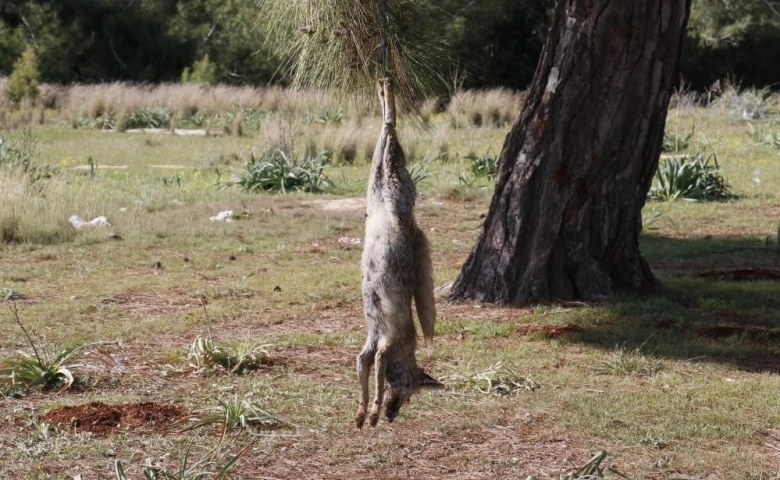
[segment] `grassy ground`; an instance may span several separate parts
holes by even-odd
[[[113,463],[120,459],[129,478],[139,478],[146,459],[171,471],[200,460],[221,463],[251,445],[233,471],[238,478],[552,478],[606,449],[606,478],[659,479],[780,479],[780,298],[777,280],[738,281],[713,271],[779,268],[777,230],[780,223],[780,150],[751,141],[746,122],[731,108],[670,110],[668,131],[695,132],[689,149],[716,152],[723,174],[741,198],[726,203],[649,202],[642,248],[664,287],[660,294],[648,297],[619,296],[603,303],[506,308],[439,301],[435,347],[418,353],[425,370],[449,385],[445,391],[416,395],[394,423],[356,431],[352,423],[358,397],[353,363],[364,339],[359,270],[360,249],[347,239],[362,237],[364,215],[360,201],[343,200],[364,195],[367,166],[361,161],[329,171],[338,188],[329,195],[252,195],[214,186],[246,162],[249,150],[263,147],[263,133],[209,137],[108,133],[47,123],[34,129],[39,141],[38,162],[61,168],[42,190],[13,194],[18,178],[4,177],[2,213],[20,219],[15,231],[22,241],[1,246],[0,287],[23,295],[15,302],[20,320],[38,343],[107,342],[73,362],[79,384],[64,392],[4,389],[0,402],[2,423],[0,477],[25,479],[114,478]],[[507,127],[446,127],[450,163],[433,162],[418,202],[418,217],[432,244],[436,285],[452,281],[473,243],[492,192],[486,180],[464,181],[456,152],[499,150]],[[189,415],[173,428],[121,428],[109,435],[87,433],[76,424],[52,425],[41,419],[55,408],[92,403],[156,402],[181,406]],[[217,342],[269,344],[271,363],[244,375],[197,371],[186,354],[196,335],[207,335],[207,321]],[[216,429],[183,430],[201,410],[235,397],[249,399],[283,421],[272,428],[231,429],[222,440]],[[31,349],[6,300],[0,303],[0,360]],[[74,213],[86,219],[106,214],[113,227],[75,232],[66,221]],[[208,220],[225,208],[253,214],[248,219],[227,223]],[[433,140],[406,134],[421,152]],[[750,122],[780,131],[768,116]]]

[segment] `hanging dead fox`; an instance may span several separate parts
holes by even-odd
[[[358,428],[364,424],[369,397],[369,374],[372,364],[375,369],[376,387],[374,400],[369,417],[371,427],[377,424],[380,408],[385,404],[384,415],[392,423],[402,406],[412,394],[423,388],[442,388],[441,384],[423,372],[416,362],[416,331],[413,321],[411,305],[413,298],[426,344],[432,344],[436,311],[433,291],[432,266],[428,241],[413,217],[417,189],[406,168],[406,160],[395,130],[395,102],[391,80],[386,78],[378,80],[378,93],[382,106],[384,123],[373,156],[368,188],[365,239],[361,265],[363,298],[368,334],[364,348],[357,358],[357,368],[361,392],[360,402],[355,421]]]

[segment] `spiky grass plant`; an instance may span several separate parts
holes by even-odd
[[[431,36],[426,20],[433,17],[425,13],[434,6],[424,0],[367,0],[356,2],[349,0],[271,0],[262,3],[260,20],[277,41],[277,54],[285,60],[286,72],[294,86],[319,88],[346,94],[359,92],[372,94],[376,79],[390,75],[395,81],[398,101],[404,106],[411,107],[423,100],[428,93],[445,84],[442,74],[446,60],[439,40]]]
[[[316,156],[309,156],[299,163],[294,160],[291,155],[281,149],[273,149],[257,156],[253,153],[245,167],[246,171],[239,174],[236,179],[222,184],[222,186],[237,186],[245,191],[254,193],[271,192],[279,192],[283,193],[296,192],[320,193],[335,186],[325,172],[330,159],[330,152],[324,152]]]
[[[604,469],[601,464],[605,461],[608,456],[607,451],[600,451],[585,464],[578,467],[569,461],[571,470],[566,473],[560,473],[558,477],[559,480],[591,480],[604,479]],[[537,476],[531,476],[526,479],[529,480],[538,480]]]
[[[249,370],[254,370],[270,362],[270,354],[268,349],[271,345],[245,342],[236,344],[217,343],[211,338],[197,336],[190,347],[188,355],[195,367],[201,370],[209,368],[223,368],[232,373],[242,373]]]
[[[224,431],[230,430],[261,429],[276,429],[285,423],[251,400],[248,395],[241,398],[236,394],[232,398],[219,400],[217,405],[199,410],[205,414],[194,419],[195,423],[184,430],[187,431],[206,426],[218,426]]]
[[[445,378],[446,383],[450,385],[456,390],[468,390],[477,391],[484,394],[499,396],[510,395],[519,391],[530,391],[537,388],[537,384],[529,378],[524,377],[518,374],[511,368],[504,365],[500,362],[498,362],[484,370],[473,373],[457,373]]]
[[[62,349],[51,345],[36,345],[21,320],[15,301],[12,299],[12,307],[10,307],[15,323],[21,328],[31,347],[32,353],[18,351],[18,355],[0,362],[0,383],[15,385],[20,384],[30,387],[42,386],[44,388],[56,388],[67,389],[74,383],[75,379],[72,371],[77,366],[70,363],[90,345],[81,344]]]
[[[660,163],[655,173],[654,184],[649,193],[651,198],[669,201],[683,198],[692,200],[721,201],[732,199],[736,197],[731,188],[721,174],[717,158],[714,153],[707,156],[701,152],[697,152],[667,159]]]
[[[190,463],[190,453],[191,445],[187,446],[182,457],[181,463],[176,470],[172,471],[153,465],[151,459],[147,459],[146,464],[141,472],[146,480],[226,480],[233,477],[229,473],[244,455],[252,448],[252,442],[235,455],[227,455],[219,462],[215,459],[221,445],[221,439],[219,445],[210,453],[194,463]],[[115,475],[117,480],[129,480],[129,476],[125,473],[124,467],[120,460],[116,460],[114,466]]]

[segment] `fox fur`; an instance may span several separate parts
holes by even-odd
[[[364,348],[357,358],[357,369],[361,393],[359,406],[355,421],[358,429],[364,424],[369,397],[369,376],[372,365],[375,370],[375,395],[369,418],[370,426],[376,426],[383,402],[385,418],[391,423],[412,394],[423,388],[441,388],[441,384],[423,372],[416,362],[416,331],[413,321],[411,305],[413,299],[426,344],[432,345],[436,312],[433,290],[432,265],[428,241],[414,218],[416,187],[406,168],[406,158],[397,137],[395,126],[395,102],[391,80],[386,78],[378,80],[378,92],[383,111],[384,122],[373,156],[368,188],[364,250],[361,264],[363,301],[367,328],[367,338]]]

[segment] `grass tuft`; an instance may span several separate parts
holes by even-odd
[[[639,349],[628,351],[621,347],[615,349],[610,355],[608,359],[602,362],[596,369],[597,373],[621,376],[650,376],[659,372],[662,367],[662,363],[659,359],[645,356]]]
[[[189,349],[188,356],[198,370],[218,368],[223,368],[232,374],[239,374],[268,365],[270,361],[269,344],[263,344],[244,342],[236,344],[218,343],[209,338],[198,336],[193,342]]]
[[[224,183],[223,186],[238,186],[244,191],[253,193],[270,192],[279,192],[283,193],[294,192],[321,193],[335,186],[325,172],[329,158],[329,154],[325,152],[313,157],[309,156],[298,165],[289,154],[280,149],[274,149],[257,156],[253,152],[245,168],[245,172],[239,174],[236,179]]]
[[[263,430],[276,429],[282,426],[284,422],[245,396],[241,398],[236,394],[232,398],[219,400],[216,406],[208,407],[200,411],[205,414],[194,419],[195,423],[184,430],[187,431],[203,427],[219,426],[223,431],[234,430]]]
[[[523,391],[532,391],[539,387],[532,379],[521,376],[512,369],[499,362],[484,370],[473,373],[458,373],[442,379],[447,383],[455,390],[476,391],[488,395],[500,396],[511,395]]]
[[[669,201],[681,198],[692,200],[717,201],[729,200],[737,197],[721,174],[716,155],[714,153],[707,156],[700,152],[666,159],[660,164],[655,174],[655,182],[649,193],[650,198]]]

